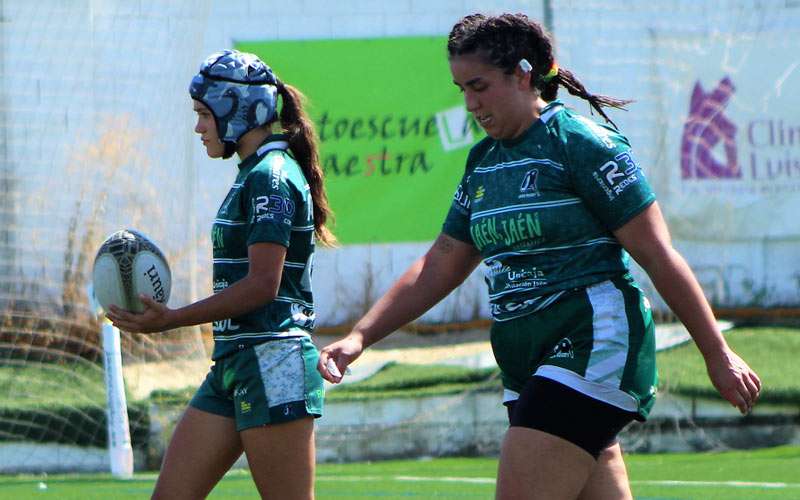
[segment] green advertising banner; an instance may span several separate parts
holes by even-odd
[[[446,39],[442,37],[415,37],[411,38],[238,42],[236,49],[256,54],[271,66],[281,80],[300,89],[308,98],[307,109],[316,125],[321,144],[321,155],[327,190],[336,219],[334,231],[343,244],[430,241],[438,234],[464,167],[469,148],[478,138],[477,128],[465,111],[462,98],[452,80],[446,56]]]

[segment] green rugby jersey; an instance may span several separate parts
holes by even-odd
[[[215,344],[212,359],[217,359],[236,350],[274,338],[310,335],[315,319],[311,282],[314,248],[313,206],[309,187],[301,168],[289,153],[285,136],[272,135],[256,152],[239,164],[239,172],[234,183],[220,207],[212,228],[214,293],[219,292],[246,276],[249,268],[248,245],[270,241],[287,247],[287,251],[278,294],[274,300],[251,312],[232,318],[214,322],[213,329]]]
[[[443,226],[444,233],[475,246],[484,258],[492,315],[496,321],[505,321],[545,308],[569,290],[605,280],[628,270],[628,256],[612,233],[652,203],[655,197],[632,153],[627,139],[617,131],[573,112],[556,100],[546,106],[539,117],[523,135],[512,140],[497,140],[487,137],[475,145],[468,156],[466,168]]]

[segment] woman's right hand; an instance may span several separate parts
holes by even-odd
[[[351,334],[346,337],[327,346],[321,350],[317,368],[321,375],[327,380],[333,383],[339,383],[349,364],[358,358],[361,354],[364,348],[361,336]]]
[[[721,395],[732,405],[738,408],[743,415],[749,413],[760,396],[761,388],[761,381],[755,371],[751,369],[745,361],[728,347],[705,358],[707,371],[712,383]]]

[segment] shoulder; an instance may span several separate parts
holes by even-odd
[[[620,132],[609,125],[599,123],[588,117],[578,114],[564,106],[560,111],[553,116],[547,123],[548,127],[569,152],[594,151],[611,151],[630,148],[630,144],[627,138]]]
[[[281,150],[273,150],[266,153],[262,159],[257,163],[247,176],[246,181],[260,183],[267,182],[272,189],[277,190],[284,186],[290,186],[300,188],[306,184],[301,168],[294,158],[287,151]]]

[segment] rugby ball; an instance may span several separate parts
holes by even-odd
[[[93,268],[93,291],[98,303],[107,311],[112,304],[131,312],[141,312],[145,309],[138,297],[141,293],[147,295],[163,305],[169,300],[171,285],[171,273],[167,260],[157,246],[143,234],[126,228],[111,234],[100,247],[95,257]]]

